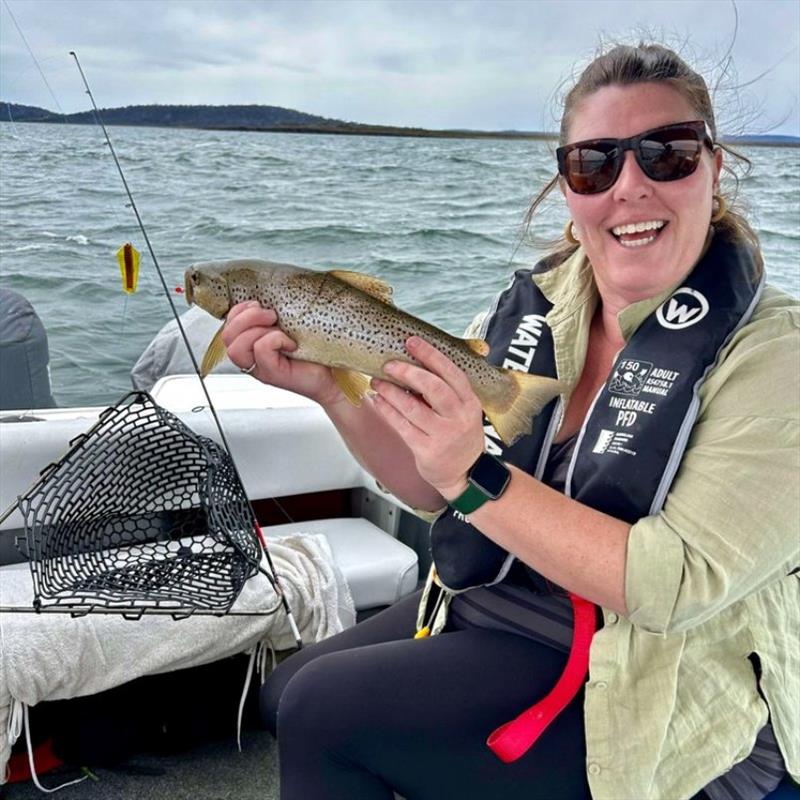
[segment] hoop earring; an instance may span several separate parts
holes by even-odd
[[[580,241],[574,231],[574,223],[570,219],[566,224],[564,231],[564,237],[569,244],[575,245],[579,245]]]
[[[717,194],[713,194],[712,214],[710,220],[712,224],[720,221],[725,215],[727,211],[727,204],[723,196]]]

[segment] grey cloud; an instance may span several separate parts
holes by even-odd
[[[593,53],[601,36],[631,36],[644,27],[674,43],[689,42],[711,69],[729,46],[733,32],[732,4],[718,0],[562,0],[354,0],[79,0],[8,0],[38,57],[52,66],[54,87],[67,111],[85,107],[85,97],[65,51],[77,49],[106,106],[141,102],[273,103],[332,117],[387,124],[494,129],[553,127],[553,96],[562,81]],[[733,49],[740,83],[773,66],[774,70],[753,89],[764,109],[762,120],[789,116],[780,131],[798,133],[797,98],[800,88],[800,36],[796,3],[771,0],[737,0],[741,26]],[[47,94],[2,6],[0,91],[5,99],[31,103]]]

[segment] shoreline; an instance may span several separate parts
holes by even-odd
[[[440,130],[359,124],[334,126],[294,125],[267,126],[229,125],[192,125],[107,122],[110,127],[125,127],[243,132],[258,133],[272,133],[403,138],[520,140],[539,141],[556,141],[558,136],[554,133],[531,131]],[[728,145],[754,147],[779,147],[800,148],[800,138],[786,140],[743,136],[739,137],[722,137],[721,142]],[[44,119],[12,120],[14,125],[32,124],[97,125],[95,121],[75,121]]]

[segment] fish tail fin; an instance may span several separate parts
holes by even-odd
[[[512,445],[520,436],[532,433],[533,419],[550,401],[564,390],[564,383],[554,379],[513,370],[503,370],[511,386],[511,403],[500,404],[490,401],[483,406],[487,417],[502,440],[508,446]]]

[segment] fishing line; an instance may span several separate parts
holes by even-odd
[[[110,137],[101,116],[88,82],[77,55],[74,51],[69,51],[74,59],[91,102],[95,119],[103,131],[106,143],[112,155],[131,207],[135,215],[139,227],[167,298],[181,336],[188,351],[191,362],[199,379],[211,413],[237,478],[243,487],[243,482],[215,408],[196,360],[155,253]],[[257,568],[268,580],[279,596],[297,644],[302,649],[302,641],[295,621],[273,563],[251,502],[248,498],[256,533],[272,574],[258,564]],[[292,521],[288,514],[278,505],[286,516]]]
[[[32,50],[24,34],[8,4],[7,0],[3,0],[3,3],[31,57],[38,70],[40,75],[60,113],[64,114],[56,96],[45,75],[38,60]]]

